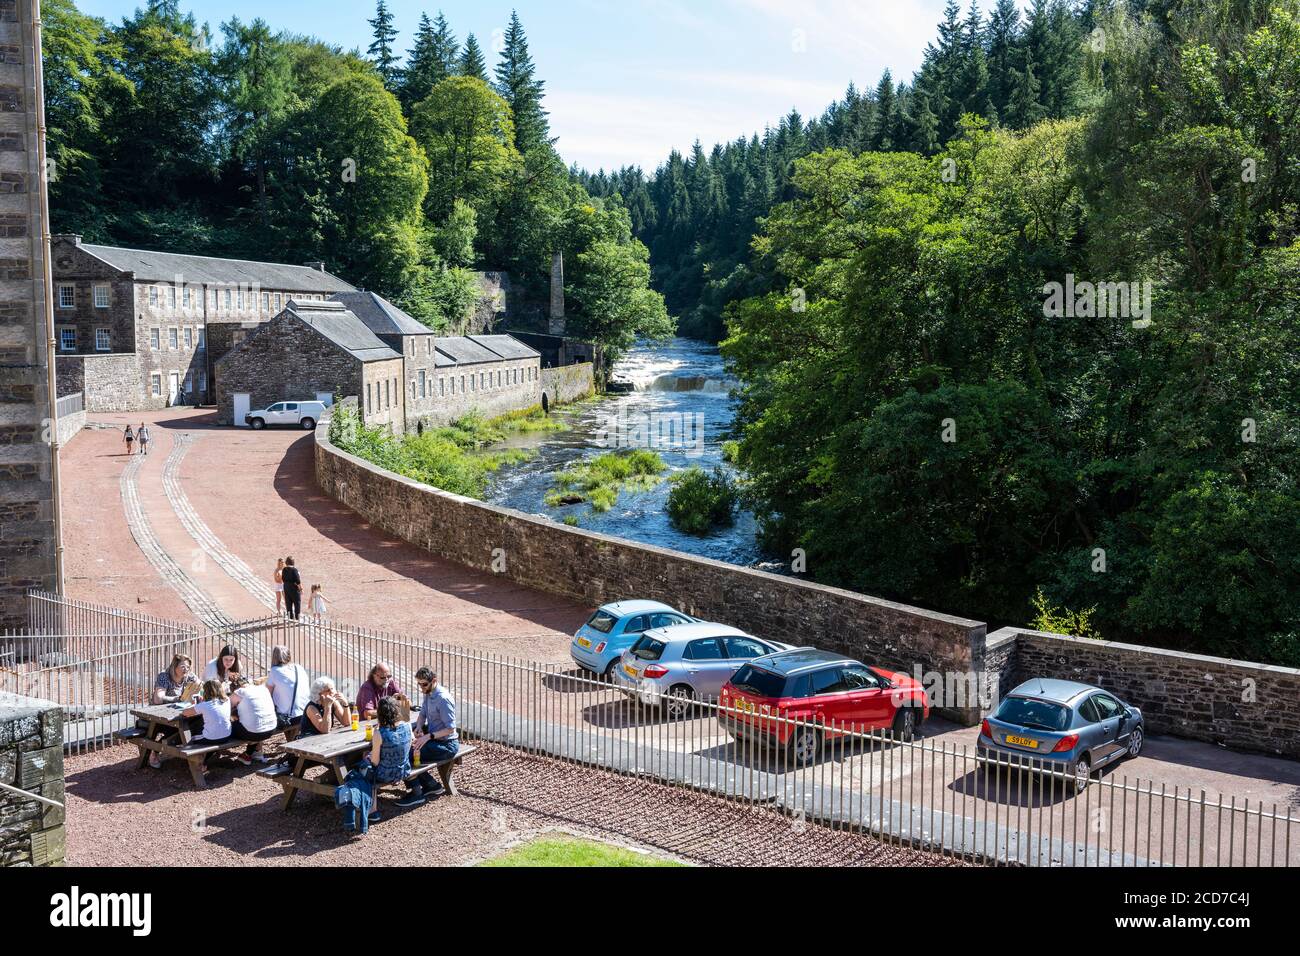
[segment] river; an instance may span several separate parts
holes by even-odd
[[[734,525],[702,538],[672,528],[665,509],[671,485],[667,480],[645,492],[622,491],[616,504],[606,513],[595,513],[587,504],[550,508],[543,502],[555,474],[576,461],[598,455],[617,447],[651,447],[658,451],[672,473],[691,467],[733,469],[722,460],[722,442],[730,437],[735,405],[729,393],[732,386],[717,347],[695,340],[676,338],[664,343],[639,343],[615,366],[614,379],[631,382],[635,390],[558,410],[571,427],[564,431],[516,436],[507,445],[531,449],[535,454],[527,461],[502,468],[494,477],[487,493],[487,501],[560,521],[572,513],[583,528],[742,565],[767,567],[756,539],[756,521],[750,512],[739,511]]]

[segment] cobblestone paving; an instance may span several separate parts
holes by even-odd
[[[119,482],[122,504],[128,527],[139,548],[165,582],[177,592],[195,615],[204,623],[212,627],[224,627],[233,623],[214,600],[192,579],[175,559],[163,547],[155,534],[141,503],[137,482],[138,472],[147,458],[137,454],[124,468]]]

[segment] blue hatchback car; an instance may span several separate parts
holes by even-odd
[[[612,679],[612,671],[618,664],[623,653],[647,630],[692,622],[696,619],[661,602],[646,600],[630,600],[611,603],[600,607],[576,633],[570,647],[571,657],[581,668]]]
[[[1050,679],[1034,679],[1017,686],[1000,704],[996,711],[982,722],[977,748],[980,755],[1035,770],[1050,770],[1066,774],[1077,792],[1087,787],[1092,771],[1127,756],[1138,756],[1144,742],[1144,721],[1140,709],[1128,705],[1101,688],[1076,682]]]

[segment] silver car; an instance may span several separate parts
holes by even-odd
[[[726,681],[747,661],[790,648],[787,644],[757,638],[736,628],[717,623],[693,622],[672,627],[648,630],[623,654],[618,667],[614,669],[615,684],[624,694],[650,707],[664,707],[668,717],[678,719],[690,709],[692,701],[716,701]]]

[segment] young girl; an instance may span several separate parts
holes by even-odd
[[[199,719],[191,725],[195,732],[192,738],[193,742],[224,743],[232,736],[231,704],[221,682],[217,680],[208,680],[203,683],[202,692],[203,700],[183,711],[181,716]]]
[[[327,612],[327,604],[319,584],[314,584],[311,588],[311,592],[309,605],[315,622],[319,623],[325,616]]]

